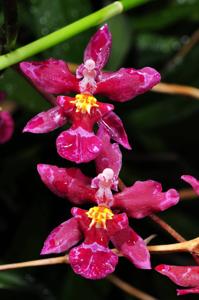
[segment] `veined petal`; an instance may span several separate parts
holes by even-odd
[[[121,120],[115,113],[111,111],[112,112],[107,113],[101,120],[100,122],[101,126],[103,126],[109,134],[113,140],[120,144],[125,148],[130,150],[131,148],[128,141],[128,137],[125,131],[123,124]]]
[[[120,102],[124,102],[129,100],[140,94],[144,93],[149,90],[160,81],[160,75],[154,68],[146,67],[139,70],[136,70],[132,68],[122,68],[116,72],[109,73],[107,72],[102,73],[97,84],[97,88],[96,93],[98,93],[106,96],[113,100]]]
[[[122,162],[122,154],[120,150],[119,145],[116,143],[111,144],[109,135],[100,124],[100,127],[97,133],[97,136],[101,139],[102,143],[102,147],[100,152],[98,156],[97,156],[95,160],[97,173],[102,173],[104,169],[109,168],[111,168],[114,172],[115,177],[118,178],[120,170],[121,170]]]
[[[155,269],[155,270],[163,275],[167,276],[168,278],[178,285],[185,287],[190,287],[193,289],[182,290],[178,290],[178,295],[184,295],[190,293],[199,293],[199,266],[179,266],[167,265],[161,264],[163,265],[158,265]]]
[[[99,243],[95,242],[90,244],[84,243],[77,247],[72,249],[69,254],[69,261],[75,273],[89,279],[101,279],[105,277],[114,271],[116,266],[118,262],[118,258],[116,254],[115,254],[108,248],[98,244]]]
[[[127,227],[118,231],[114,234],[110,236],[110,238],[115,247],[127,258],[138,268],[145,269],[151,269],[150,256],[149,252],[146,245],[144,241],[133,229],[128,226]]]
[[[12,117],[9,112],[5,111],[1,111],[3,112],[0,112],[0,144],[2,144],[8,141],[12,136],[14,129],[14,122]]]
[[[90,187],[91,179],[83,174],[78,168],[60,168],[56,166],[49,165],[43,164],[38,164],[37,169],[44,184],[54,193],[60,197],[66,198],[75,204],[82,204],[87,202],[94,201],[95,197],[95,191]]]
[[[61,133],[58,137],[56,141],[57,151],[60,156],[71,161],[78,163],[88,162],[96,158],[100,151],[102,146],[102,142],[101,141],[95,134],[84,129],[80,127],[75,128],[77,129],[70,129]]]
[[[107,24],[106,24],[100,28],[94,35],[90,40],[85,50],[84,55],[84,64],[87,60],[91,59],[95,62],[96,68],[97,70],[101,70],[107,62],[108,59],[110,54],[112,42],[112,37]]]
[[[135,182],[133,186],[125,188],[123,191],[114,195],[114,207],[119,207],[125,210],[128,215],[134,218],[142,218],[151,214],[159,211],[163,211],[172,206],[177,204],[179,200],[179,194],[175,189],[171,189],[166,192],[162,192],[162,188],[161,184],[155,181],[151,180],[145,181],[139,181]]]
[[[50,59],[39,62],[24,62],[20,63],[20,67],[24,74],[37,86],[47,93],[58,94],[71,92],[75,92],[79,91],[78,82],[76,78],[70,71],[66,63],[62,60]]]
[[[190,175],[185,175],[181,176],[181,180],[182,178],[183,180],[191,185],[195,192],[199,195],[199,180],[198,180],[194,177]]]
[[[67,221],[61,224],[53,230],[47,238],[42,249],[41,254],[60,253],[66,251],[76,244],[80,241],[82,235],[79,229],[78,221],[74,218],[72,218]]]
[[[42,112],[37,115],[34,117],[28,122],[23,130],[23,132],[28,132],[40,134],[41,133],[46,133],[54,130],[59,127],[63,126],[67,121],[67,118],[64,113],[62,108],[56,106],[45,112]]]

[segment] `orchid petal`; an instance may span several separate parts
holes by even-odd
[[[106,247],[100,245],[96,242],[90,244],[84,243],[77,247],[72,249],[69,254],[69,261],[75,273],[89,279],[101,279],[105,277],[114,271],[116,266],[118,262],[118,258],[116,254]]]
[[[70,71],[67,65],[64,61],[60,60],[52,59],[52,58],[47,60],[39,62],[24,62],[20,63],[20,67],[24,74],[38,87],[44,91],[48,93],[57,94],[72,92],[78,92],[78,82],[74,75]]]
[[[184,289],[177,289],[177,294],[178,296],[182,295],[193,294],[199,294],[199,287],[194,287],[196,288]]]
[[[185,175],[181,176],[181,180],[182,178],[183,180],[191,185],[195,192],[199,195],[199,180],[198,180],[194,177],[190,175]]]
[[[74,218],[72,218],[67,221],[61,224],[52,231],[46,240],[42,249],[41,254],[60,253],[66,251],[79,242],[81,238],[81,233],[79,229],[78,221]]]
[[[78,163],[88,162],[96,158],[100,151],[102,146],[101,140],[91,132],[88,131],[80,127],[79,127],[75,129],[70,129],[61,133],[58,137],[56,143],[57,147],[57,151],[60,156],[71,161]]]
[[[60,168],[56,166],[42,164],[38,164],[37,168],[42,180],[47,187],[54,193],[60,197],[69,199],[73,203],[79,205],[88,202],[94,201],[95,197],[95,191],[90,187],[91,179],[83,174],[78,168]]]
[[[96,158],[95,160],[97,172],[98,174],[103,172],[103,170],[107,168],[111,168],[114,172],[115,178],[118,178],[120,170],[121,170],[122,162],[122,154],[120,150],[119,146],[117,143],[111,144],[109,135],[104,129],[101,125],[96,135],[101,139],[102,143],[102,147],[101,150],[99,154]]]
[[[149,252],[145,243],[143,239],[132,229],[128,226],[125,226],[127,227],[120,230],[119,230],[114,234],[109,236],[111,237],[110,238],[115,247],[127,258],[138,268],[145,269],[151,269],[150,256]]]
[[[190,293],[199,293],[199,267],[197,266],[179,266],[167,265],[161,264],[163,265],[158,265],[155,269],[155,270],[163,275],[167,276],[168,278],[178,285],[185,287],[190,287],[193,289],[181,290],[176,290],[178,291],[178,295],[184,295]]]
[[[162,188],[161,184],[155,181],[151,180],[145,181],[137,181],[133,186],[125,188],[123,191],[114,195],[114,207],[119,207],[124,209],[128,215],[134,218],[142,218],[151,214],[159,211],[163,211],[172,206],[177,204],[179,200],[179,194],[175,189],[171,189],[166,192],[162,192]]]
[[[13,133],[14,129],[14,122],[12,117],[9,112],[5,111],[1,111],[3,112],[0,112],[0,144],[2,144],[8,141],[11,137]]]
[[[34,117],[28,122],[23,130],[23,132],[29,132],[38,134],[42,133],[46,133],[54,130],[59,127],[63,126],[67,121],[67,119],[62,109],[63,108],[57,107],[52,108],[49,110],[48,111],[39,113],[39,114]]]
[[[124,102],[132,99],[138,95],[144,93],[148,91],[155,85],[160,82],[160,75],[154,68],[146,67],[139,70],[136,70],[132,68],[122,68],[116,72],[109,73],[105,72],[100,75],[99,80],[97,84],[97,88],[96,93],[104,95],[108,97],[113,100],[120,102]]]
[[[106,130],[109,134],[113,140],[120,144],[125,148],[130,150],[131,148],[128,141],[128,137],[126,133],[122,122],[120,118],[113,112],[109,112],[103,117],[100,123]]]
[[[112,37],[107,24],[106,24],[100,28],[94,35],[90,40],[85,50],[84,55],[84,64],[87,60],[91,59],[95,62],[96,68],[97,70],[101,70],[107,62],[108,59],[110,54],[112,42]]]

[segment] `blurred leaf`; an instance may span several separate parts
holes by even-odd
[[[30,83],[25,80],[22,75],[21,75],[14,70],[13,69],[9,69],[2,75],[2,79],[0,81],[0,90],[2,90],[6,91],[8,99],[11,99],[26,110],[37,112],[48,108],[50,106],[49,105],[45,99],[30,85]]]
[[[180,3],[169,5],[168,7],[158,11],[159,12],[151,12],[147,15],[145,15],[142,17],[134,17],[132,20],[133,25],[136,30],[150,31],[153,30],[159,30],[172,25],[177,22],[181,20],[188,19],[199,20],[198,0],[187,3],[186,3],[178,4]]]
[[[0,289],[4,289],[17,288],[27,287],[28,286],[28,282],[20,275],[19,274],[6,271],[2,271],[4,272],[0,272]]]
[[[112,34],[112,49],[109,61],[107,68],[111,70],[118,69],[116,68],[121,67],[121,65],[125,58],[131,46],[132,40],[132,29],[128,20],[126,16],[124,15],[118,15],[107,22],[109,26],[109,28]]]

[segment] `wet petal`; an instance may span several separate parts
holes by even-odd
[[[75,129],[70,129],[61,133],[58,137],[56,143],[57,147],[57,151],[60,156],[71,161],[78,163],[88,162],[96,158],[100,151],[102,146],[102,143],[100,139],[91,132],[87,131],[80,127],[79,127]]]
[[[54,130],[59,127],[63,126],[67,121],[67,119],[63,112],[62,108],[61,108],[57,106],[45,112],[42,112],[37,115],[34,117],[28,122],[23,130],[23,132],[28,132],[40,134],[38,133],[46,133]]]
[[[96,135],[101,139],[102,143],[102,147],[101,150],[99,154],[95,160],[97,173],[102,173],[104,169],[109,168],[111,168],[114,172],[115,178],[118,178],[120,170],[121,170],[122,162],[122,154],[120,150],[119,146],[117,143],[111,144],[109,135],[104,129],[101,125]]]
[[[0,144],[2,144],[8,141],[12,136],[14,129],[14,122],[12,117],[9,112],[5,111],[1,111],[3,112],[0,112]]]
[[[185,175],[181,176],[181,180],[182,178],[183,180],[191,185],[195,192],[199,195],[199,180],[198,180],[194,177],[190,175]]]
[[[81,233],[79,229],[78,221],[74,218],[72,218],[67,221],[61,224],[53,230],[47,238],[44,244],[41,254],[60,253],[66,251],[79,242],[81,238]]]
[[[84,64],[87,60],[92,59],[95,63],[97,71],[98,70],[102,69],[106,63],[109,57],[112,43],[112,37],[107,24],[106,24],[100,28],[90,40],[85,50],[84,55]]]
[[[51,58],[47,60],[39,62],[34,61],[32,62],[24,62],[20,63],[20,67],[24,74],[38,87],[44,91],[48,93],[58,94],[72,92],[78,92],[78,82],[76,78],[70,71],[66,63],[62,60],[56,60]]]
[[[101,75],[97,84],[97,88],[96,93],[104,95],[115,101],[124,102],[129,100],[140,94],[144,93],[149,90],[155,85],[160,82],[160,75],[154,68],[146,67],[139,70],[136,70],[132,68],[126,68],[128,69],[123,68],[115,72],[111,73],[105,72]]]
[[[78,168],[60,168],[56,166],[49,165],[43,164],[38,164],[37,168],[42,180],[47,187],[54,193],[60,197],[66,198],[75,204],[82,204],[86,202],[94,201],[95,197],[95,191],[90,187],[91,179],[83,174]]]
[[[118,262],[118,258],[116,254],[115,254],[108,248],[98,244],[99,243],[93,242],[95,243],[89,244],[83,243],[78,247],[72,249],[69,254],[69,261],[74,272],[86,278],[91,279],[101,279],[105,277],[114,271],[116,266]]]
[[[110,236],[112,242],[117,249],[127,258],[138,268],[145,269],[151,269],[150,256],[149,252],[145,243],[143,239],[132,229],[129,226],[117,232],[114,235]]]
[[[128,137],[126,133],[122,122],[120,118],[113,112],[109,112],[109,113],[105,115],[102,119],[100,123],[106,130],[109,134],[113,140],[120,144],[127,149],[131,150],[131,146],[130,146],[128,141]]]
[[[190,293],[199,293],[199,267],[197,266],[179,266],[167,265],[161,264],[163,265],[158,265],[155,269],[155,270],[163,275],[167,276],[168,278],[178,285],[185,287],[192,287],[196,289],[178,290],[178,295],[184,295]]]
[[[195,287],[197,288],[183,289],[177,289],[177,294],[178,296],[182,295],[193,294],[199,294],[199,287]]]
[[[151,214],[159,211],[163,211],[172,206],[177,204],[179,200],[179,194],[175,189],[171,189],[166,192],[162,192],[162,188],[161,184],[155,181],[151,180],[145,181],[137,181],[133,186],[125,188],[121,193],[117,193],[114,197],[114,207],[119,207],[125,210],[129,216],[136,218],[142,218]]]

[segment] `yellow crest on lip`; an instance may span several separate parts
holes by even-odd
[[[88,212],[86,213],[89,218],[92,219],[92,220],[89,226],[90,228],[95,225],[97,229],[98,228],[102,228],[106,229],[106,221],[109,220],[113,219],[114,214],[113,213],[109,208],[101,206],[96,206],[91,208],[90,208]]]
[[[70,103],[75,104],[76,108],[76,112],[86,113],[86,112],[90,114],[91,108],[94,107],[99,107],[98,103],[97,105],[97,100],[94,96],[87,94],[78,94],[75,96],[75,100],[70,101]]]

